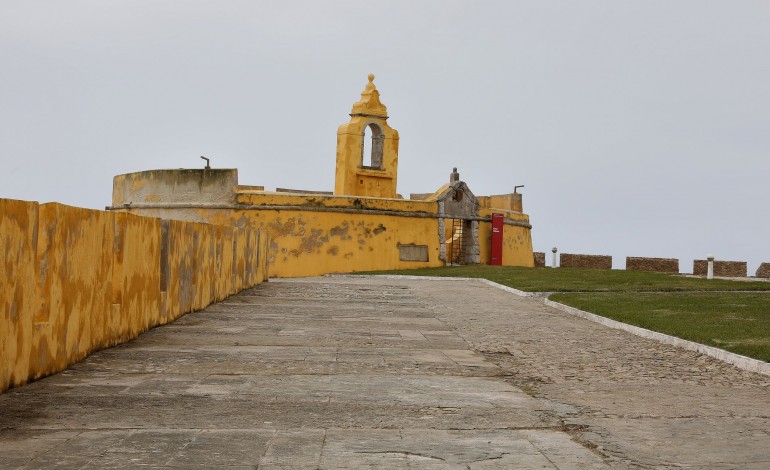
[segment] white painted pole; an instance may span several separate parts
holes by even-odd
[[[553,247],[551,251],[552,251],[552,268],[556,268],[557,266],[557,248],[555,247]]]
[[[707,273],[707,279],[713,279],[714,275],[714,259],[715,259],[714,255],[710,254],[707,257],[708,262]]]

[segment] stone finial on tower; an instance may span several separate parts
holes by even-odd
[[[356,116],[377,117],[387,119],[387,109],[385,105],[381,103],[378,90],[373,82],[375,75],[371,73],[368,76],[368,82],[364,90],[361,94],[361,99],[354,104],[350,116]]]
[[[450,173],[450,183],[452,183],[460,181],[460,176],[458,172],[456,167],[454,167],[452,173]]]

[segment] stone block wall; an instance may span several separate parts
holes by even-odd
[[[658,258],[636,257],[626,257],[626,270],[647,271],[664,272],[679,273],[679,260],[670,258]]]
[[[534,266],[537,267],[545,267],[546,265],[546,256],[544,252],[535,252],[533,253],[534,259]]]
[[[268,237],[261,231],[200,223],[164,220],[123,213],[99,211],[62,205],[0,199],[0,251],[5,259],[6,269],[0,269],[0,391],[62,370],[97,350],[128,341],[150,328],[170,322],[190,311],[197,310],[267,279]]]
[[[723,277],[747,277],[747,262],[739,261],[722,261],[714,260],[714,276]],[[706,276],[707,274],[708,260],[694,260],[693,269],[693,275]]]
[[[578,268],[601,269],[612,269],[612,257],[604,255],[594,255],[580,254],[560,253],[560,267],[567,268]]]
[[[762,278],[770,278],[770,263],[761,263],[756,272],[755,277]]]

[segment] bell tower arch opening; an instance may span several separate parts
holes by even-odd
[[[381,126],[371,121],[364,129],[364,134],[362,140],[362,168],[382,170],[383,158],[383,150],[384,136]]]

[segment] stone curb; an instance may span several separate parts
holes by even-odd
[[[546,305],[566,313],[580,317],[611,328],[625,331],[631,334],[674,346],[683,349],[697,352],[748,371],[770,376],[770,363],[733,353],[720,349],[624,323],[604,317],[544,298],[541,301]],[[331,277],[376,277],[390,279],[402,279],[440,281],[454,280],[461,281],[477,281],[495,288],[523,297],[541,297],[543,293],[527,292],[506,286],[481,278],[438,277],[399,275],[331,275]]]

